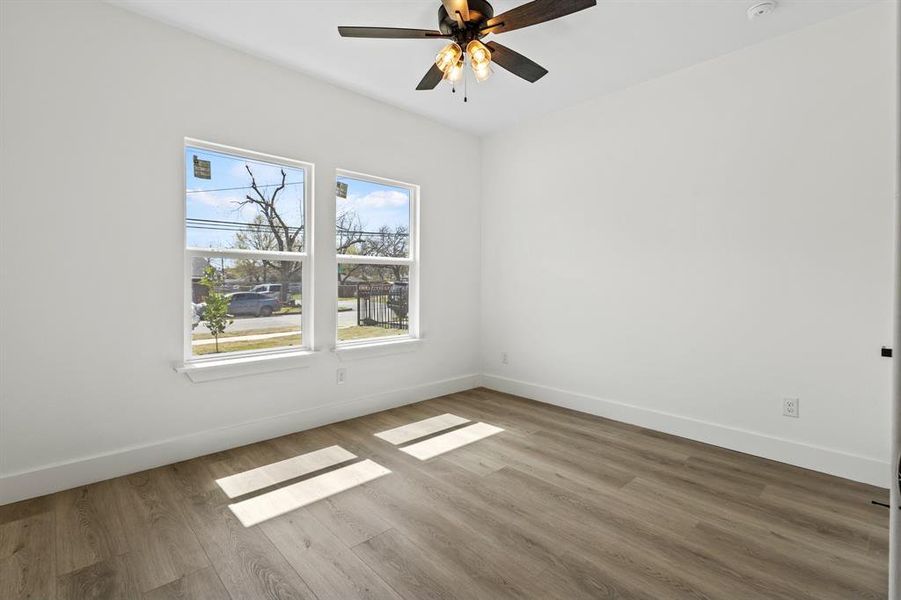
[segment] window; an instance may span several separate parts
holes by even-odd
[[[185,140],[185,212],[186,258],[185,361],[278,352],[311,347],[312,277],[311,259],[312,239],[308,227],[311,203],[312,165],[305,163],[193,140]]]
[[[336,195],[336,244],[338,268],[337,338],[339,345],[359,344],[401,337],[418,337],[418,186],[347,172],[340,171],[337,178]]]

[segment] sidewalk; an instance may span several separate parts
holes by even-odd
[[[223,337],[218,340],[219,344],[234,342],[254,341],[285,337],[297,336],[301,334],[300,330],[295,331],[264,334],[259,334],[244,336],[239,336]],[[209,339],[193,340],[191,346],[199,346],[213,344],[217,343],[213,337]]]

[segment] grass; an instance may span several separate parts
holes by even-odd
[[[252,341],[220,342],[219,347],[220,353],[278,348],[296,347],[301,345],[302,341],[302,336],[300,332],[295,336],[288,336],[276,338]],[[206,344],[193,347],[193,354],[196,356],[212,354],[216,354],[216,349],[215,344]]]
[[[372,326],[353,326],[338,329],[338,341],[349,341],[374,338],[403,336],[408,334],[408,330],[404,329],[390,329]]]
[[[297,331],[297,335],[287,336],[261,340],[224,342],[220,341],[219,346],[219,354],[223,353],[256,350],[297,347],[302,344],[302,334]],[[338,341],[350,341],[401,336],[409,334],[406,329],[392,329],[370,326],[352,326],[338,330]],[[296,327],[283,327],[243,331],[230,333],[226,331],[220,339],[233,337],[239,333],[247,336],[259,334],[288,332],[296,331]],[[211,355],[216,353],[215,344],[205,344],[192,347],[194,356]],[[193,336],[193,340],[212,339],[211,335],[207,333],[200,333]]]

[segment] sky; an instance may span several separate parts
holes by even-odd
[[[255,195],[250,186],[250,178],[244,165],[249,165],[262,192],[268,196],[281,182],[280,166],[186,146],[185,150],[187,227],[187,246],[198,248],[228,248],[234,245],[235,231],[240,229],[243,223],[251,223],[258,210],[254,205],[238,206],[246,194]],[[338,214],[347,210],[356,210],[366,231],[375,231],[384,225],[392,227],[409,225],[409,193],[406,189],[343,177],[338,180],[348,184],[348,198],[336,198]],[[279,213],[289,226],[296,227],[303,223],[304,170],[285,166],[286,186],[278,195],[276,205]],[[195,177],[193,159],[195,155],[200,159],[210,161],[211,180]],[[193,220],[217,221],[221,223],[199,223]]]
[[[336,198],[337,205],[336,210],[338,215],[347,210],[354,210],[360,217],[365,231],[377,231],[381,226],[386,225],[392,228],[399,226],[409,227],[410,198],[408,189],[344,177],[338,177],[337,181],[348,184],[347,198]]]

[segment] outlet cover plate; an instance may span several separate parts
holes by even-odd
[[[783,398],[783,415],[787,417],[795,418],[799,418],[799,406],[800,400],[797,398]]]

